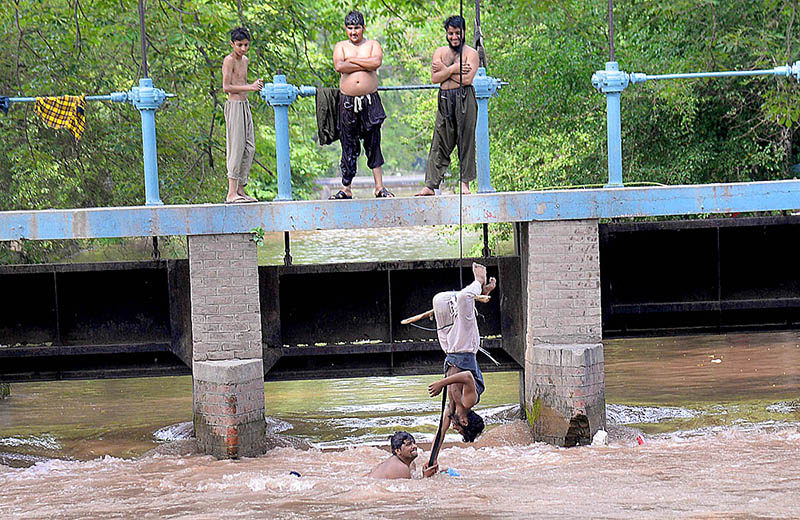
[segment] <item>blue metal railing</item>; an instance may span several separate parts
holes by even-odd
[[[285,75],[279,74],[273,77],[273,82],[265,84],[261,91],[261,96],[275,111],[275,119],[278,193],[275,200],[280,201],[292,200],[288,108],[299,97],[316,96],[316,88],[309,86],[298,87],[287,83]],[[500,87],[507,84],[495,78],[487,76],[484,67],[480,67],[473,81],[478,107],[478,116],[476,126],[477,183],[479,193],[495,192],[491,185],[489,161],[488,100],[497,93]],[[438,89],[440,85],[411,85],[378,87],[379,91]]]
[[[702,72],[690,73],[651,75],[640,73],[628,73],[619,70],[619,64],[615,61],[608,61],[605,70],[596,71],[591,78],[592,84],[599,92],[606,94],[607,110],[608,159],[609,181],[604,187],[622,187],[621,114],[620,100],[622,91],[630,84],[642,83],[652,80],[685,79],[772,75],[778,77],[794,77],[800,82],[800,60],[793,64],[769,69],[741,71]]]
[[[174,97],[176,94],[169,94],[160,89],[153,87],[152,78],[143,78],[139,80],[139,85],[126,92],[114,92],[108,95],[94,95],[84,97],[88,101],[99,101],[128,102],[140,111],[141,118],[146,205],[162,205],[159,194],[156,136],[155,117],[155,112],[163,103],[167,97]],[[36,102],[36,97],[9,97],[6,102]]]

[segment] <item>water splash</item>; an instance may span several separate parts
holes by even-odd
[[[657,407],[633,406],[614,404],[608,404],[606,408],[607,421],[612,424],[633,424],[656,423],[666,420],[677,419],[687,419],[699,416],[702,413],[679,407]]]
[[[782,401],[771,405],[766,408],[767,411],[773,413],[791,414],[792,413],[800,412],[800,401]]]
[[[177,440],[188,439],[192,438],[194,434],[193,427],[193,423],[189,421],[170,425],[160,429],[153,433],[154,439],[160,442],[167,442]]]
[[[0,438],[0,446],[15,447],[27,447],[46,450],[58,450],[62,449],[62,446],[54,436],[50,434],[42,434],[42,435],[19,437],[12,437]]]

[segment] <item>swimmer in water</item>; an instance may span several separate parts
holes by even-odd
[[[397,431],[390,439],[390,443],[392,454],[389,458],[376,466],[367,476],[375,478],[386,479],[411,479],[411,466],[416,458],[418,449],[413,436],[407,432],[403,431]],[[427,469],[427,465],[423,470],[423,477],[429,477],[436,473],[437,467],[435,466]]]

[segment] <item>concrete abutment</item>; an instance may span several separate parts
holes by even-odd
[[[598,430],[605,429],[605,395],[601,305],[598,220],[562,220],[558,221],[535,221],[519,225],[518,243],[522,260],[522,274],[525,291],[525,321],[526,337],[523,397],[523,406],[535,440],[562,446],[587,444]]]
[[[202,452],[220,458],[235,458],[262,454],[266,427],[264,416],[265,410],[264,379],[257,257],[257,247],[248,234],[188,236],[191,299],[193,391],[193,417],[198,447]]]

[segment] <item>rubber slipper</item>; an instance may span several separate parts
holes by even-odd
[[[335,195],[331,195],[328,200],[341,200],[352,199],[352,196],[347,194],[343,190],[339,190]]]
[[[393,198],[394,194],[390,192],[384,187],[382,187],[380,191],[374,195],[377,198]]]

